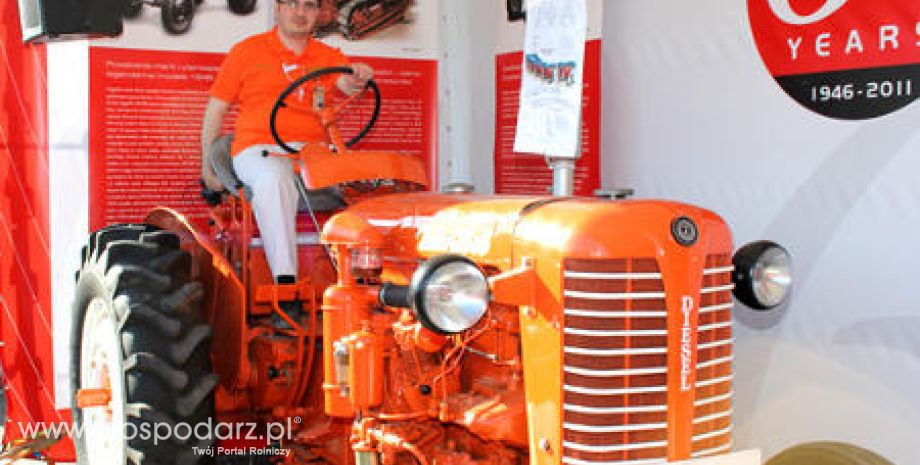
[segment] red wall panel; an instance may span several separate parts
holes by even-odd
[[[46,49],[41,45],[22,45],[21,40],[17,2],[0,1],[0,66],[0,97],[3,103],[0,113],[0,336],[4,345],[0,350],[8,408],[7,436],[20,436],[18,423],[66,420],[69,415],[54,409],[52,346],[52,313],[50,275],[48,169],[48,142]]]

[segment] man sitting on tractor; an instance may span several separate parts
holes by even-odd
[[[211,97],[204,115],[202,129],[202,180],[206,188],[217,191],[225,189],[208,159],[213,144],[219,135],[224,118],[232,104],[238,104],[239,110],[230,152],[233,156],[232,163],[237,176],[251,192],[251,205],[260,230],[269,267],[277,283],[292,284],[297,280],[296,220],[299,198],[291,158],[272,155],[284,153],[273,139],[269,126],[269,117],[275,97],[291,83],[318,68],[348,65],[348,59],[338,50],[322,43],[312,37],[322,0],[277,0],[275,6],[276,27],[269,31],[249,37],[234,46],[225,59],[210,91]],[[374,72],[367,64],[355,63],[350,65],[353,74],[344,74],[337,79],[327,76],[301,88],[289,98],[286,116],[279,124],[279,132],[298,143],[291,145],[298,149],[307,143],[329,142],[325,129],[311,108],[324,105],[324,100],[334,86],[347,95],[357,94],[365,87]]]

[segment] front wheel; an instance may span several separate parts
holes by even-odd
[[[891,462],[872,451],[850,444],[838,442],[813,442],[794,446],[781,452],[767,461],[765,465],[893,465]]]
[[[214,415],[213,392],[219,379],[211,370],[209,355],[210,328],[201,311],[200,301],[203,294],[201,285],[190,280],[191,256],[179,248],[178,236],[146,225],[120,225],[106,228],[92,234],[83,250],[83,265],[78,273],[71,347],[71,376],[72,410],[75,429],[84,431],[74,439],[79,464],[102,465],[206,464],[211,462],[199,452],[214,443],[209,432],[195,426],[209,423]],[[195,434],[186,435],[187,427]]]
[[[172,34],[183,34],[189,30],[195,13],[196,5],[195,0],[163,0],[161,7],[161,20],[166,31]]]

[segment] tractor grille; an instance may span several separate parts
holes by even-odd
[[[577,465],[659,463],[668,456],[668,327],[664,285],[657,261],[653,257],[608,260],[566,259],[564,272],[563,391],[563,463]],[[731,277],[730,256],[709,256],[707,261],[700,301],[697,398],[694,415],[693,456],[722,452],[731,445]]]
[[[667,456],[667,314],[663,281],[656,259],[575,260],[566,260],[564,279],[565,325],[564,329],[563,418],[563,462],[574,465],[594,463],[662,459]]]
[[[704,274],[698,328],[696,396],[694,408],[693,433],[693,457],[697,457],[726,452],[732,447],[732,381],[733,341],[731,321],[732,317],[732,299],[731,258],[728,254],[707,256],[706,269]]]

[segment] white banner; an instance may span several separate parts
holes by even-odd
[[[582,83],[585,41],[587,32],[587,9],[585,0],[530,0],[527,5],[528,22],[526,27],[519,116],[514,147],[515,152],[534,153],[567,158],[577,158],[581,133]]]

